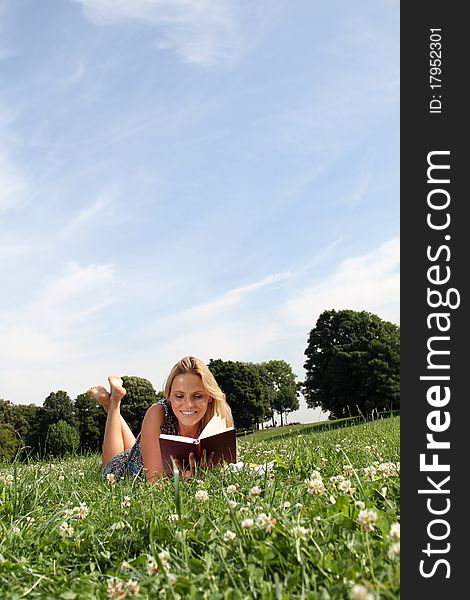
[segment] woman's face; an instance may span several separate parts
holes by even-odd
[[[200,375],[189,373],[184,373],[176,376],[173,380],[170,393],[170,401],[174,414],[181,423],[189,427],[195,425],[204,417],[209,403],[212,402],[212,398],[207,393],[204,389]]]

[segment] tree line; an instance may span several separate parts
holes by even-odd
[[[65,390],[52,391],[40,406],[34,404],[16,405],[7,400],[0,400],[0,459],[9,460],[18,454],[22,457],[30,455],[36,457],[59,456],[68,452],[100,452],[106,419],[106,414],[96,401],[85,393],[79,394],[73,401]],[[290,365],[281,359],[260,363],[252,363],[211,359],[208,365],[226,396],[233,413],[235,425],[239,430],[254,428],[279,414],[282,421],[286,413],[297,410],[299,406],[299,385]],[[164,396],[163,391],[157,392],[149,380],[135,376],[122,376],[126,395],[121,406],[121,413],[135,434],[139,432],[146,410]]]
[[[208,365],[225,394],[232,411],[236,428],[240,430],[255,428],[279,414],[282,425],[287,414],[298,409],[300,393],[304,395],[308,408],[320,407],[331,419],[398,409],[400,405],[399,382],[400,374],[399,327],[369,312],[348,310],[328,310],[323,312],[310,332],[305,353],[305,379],[300,383],[289,364],[282,359],[258,363],[211,359]],[[7,400],[0,400],[0,459],[8,460],[16,456],[57,456],[71,451],[88,452],[100,451],[106,418],[104,410],[84,392],[72,400],[64,390],[49,393],[42,405],[16,405]],[[139,432],[143,417],[149,406],[163,397],[163,392],[157,392],[147,379],[134,376],[123,376],[123,383],[127,393],[120,411],[135,434]]]

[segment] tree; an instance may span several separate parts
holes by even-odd
[[[304,365],[306,376],[302,389],[309,407],[320,407],[325,411],[329,411],[337,418],[363,413],[370,414],[375,410],[393,409],[399,407],[399,389],[400,345],[399,326],[383,320],[376,315],[365,311],[341,310],[327,310],[322,313],[310,333],[305,353],[307,359]]]
[[[261,374],[261,378],[266,388],[272,415],[273,417],[275,411],[279,413],[281,418],[281,427],[283,424],[283,415],[299,408],[298,391],[298,386],[296,380],[296,376],[293,372],[291,366],[283,360],[271,360],[271,361],[260,363],[258,366]]]
[[[14,457],[17,451],[18,443],[13,427],[9,424],[0,421],[0,461],[11,461]]]
[[[148,408],[160,398],[150,381],[144,378],[133,376],[122,376],[123,386],[126,390],[126,394],[123,399],[121,405],[121,413],[136,437],[140,431],[143,419]]]
[[[47,426],[62,420],[70,425],[75,426],[76,420],[73,403],[71,399],[65,391],[61,390],[55,392],[51,392],[45,400],[42,408],[43,418]]]
[[[0,400],[0,421],[8,425],[14,432],[17,443],[17,449],[20,455],[37,452],[39,446],[40,424],[38,418],[38,413],[39,407],[33,404],[25,405],[15,405],[9,401],[4,400]]]
[[[268,410],[268,406],[264,399],[264,392],[257,369],[252,364],[235,361],[224,361],[220,359],[211,359],[208,366],[225,395],[233,415],[235,426],[240,429],[251,427],[263,420]]]
[[[46,451],[48,455],[55,456],[62,456],[62,455],[75,452],[78,448],[80,443],[80,436],[77,429],[63,420],[59,420],[58,422],[54,423],[49,427],[46,445]]]
[[[62,420],[70,426],[75,428],[76,424],[76,418],[72,401],[65,391],[59,390],[60,391],[50,393],[44,401],[43,406],[39,407],[38,416],[38,424],[39,428],[37,445],[39,454],[44,454],[48,451],[46,447],[46,442],[50,427]]]
[[[82,393],[75,398],[74,406],[80,437],[80,446],[82,450],[94,452],[100,451],[103,437],[106,419],[106,414],[102,407],[92,398],[87,393]]]

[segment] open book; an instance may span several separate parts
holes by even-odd
[[[167,474],[172,474],[173,470],[171,456],[182,461],[184,467],[189,466],[189,454],[193,452],[197,463],[201,461],[204,451],[206,451],[207,460],[213,451],[214,453],[212,464],[217,464],[223,461],[230,463],[236,463],[236,431],[234,427],[227,427],[225,419],[216,414],[211,419],[207,424],[197,439],[183,436],[165,434],[161,434],[159,438],[161,454],[164,468]]]

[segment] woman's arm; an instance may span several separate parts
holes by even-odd
[[[161,431],[160,427],[165,420],[164,410],[162,406],[154,404],[147,411],[144,417],[141,430],[141,436],[140,441],[144,466],[147,470],[146,475],[148,481],[154,483],[160,479],[164,472],[159,443],[159,438]]]

